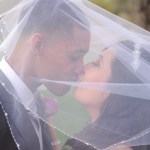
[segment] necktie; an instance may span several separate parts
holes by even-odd
[[[42,139],[41,128],[39,120],[39,117],[38,116],[42,117],[42,119],[46,119],[46,118],[51,116],[55,114],[58,110],[58,107],[59,105],[57,101],[49,97],[45,96],[41,96],[37,93],[34,98],[34,101],[33,99],[31,106],[30,104],[31,111],[32,109],[34,113],[33,113],[30,111],[28,111],[29,116],[32,123],[39,139],[40,145],[41,146],[43,147]],[[54,144],[56,144],[56,142],[51,143]],[[35,114],[39,113],[38,114],[38,115]],[[36,108],[35,106],[36,104]],[[42,148],[40,149],[42,150]]]
[[[36,104],[39,98],[39,94],[37,92],[34,97],[32,102],[29,107],[30,110],[28,110],[28,114],[32,124],[35,130],[39,140],[40,146],[40,150],[44,149],[43,148],[43,145],[42,134],[40,120],[38,116],[37,108]]]

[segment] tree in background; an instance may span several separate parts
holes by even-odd
[[[143,17],[142,16],[143,20],[145,29],[149,30],[150,32],[150,0],[140,0],[139,5],[139,9]]]
[[[111,12],[121,17],[138,25],[150,31],[150,0],[90,0],[90,1]]]

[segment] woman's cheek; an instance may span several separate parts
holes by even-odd
[[[87,82],[92,83],[90,82],[98,83],[102,81],[103,75],[100,69],[91,69],[86,72],[85,73],[83,77],[82,83],[83,82]]]

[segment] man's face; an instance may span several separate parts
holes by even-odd
[[[73,31],[72,36],[69,40],[69,38],[57,39],[55,44],[50,42],[44,45],[43,54],[39,57],[38,57],[36,65],[36,76],[39,78],[43,78],[48,80],[59,81],[75,81],[77,80],[79,75],[83,73],[83,58],[89,48],[90,38],[90,33],[85,30],[76,27]],[[44,84],[53,94],[58,95],[62,95],[69,91],[70,87],[64,84],[54,83],[55,82],[50,82],[48,83],[44,83]]]

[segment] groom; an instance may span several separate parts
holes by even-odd
[[[88,51],[90,39],[89,26],[88,22],[82,11],[73,4],[65,0],[40,0],[34,4],[26,7],[22,12],[19,19],[20,21],[20,26],[25,25],[13,50],[9,57],[3,59],[0,63],[0,149],[7,150],[14,150],[18,149],[25,150],[48,150],[52,149],[51,138],[48,132],[48,128],[44,122],[36,118],[36,123],[34,123],[32,115],[27,108],[34,110],[35,114],[39,112],[38,106],[44,106],[42,100],[35,99],[34,95],[37,89],[42,83],[54,94],[58,96],[63,95],[69,91],[70,86],[56,83],[46,83],[39,79],[43,79],[57,81],[76,81],[78,77],[83,71],[83,58],[86,52]],[[17,30],[21,29],[19,26]],[[29,11],[31,15],[28,15]]]

